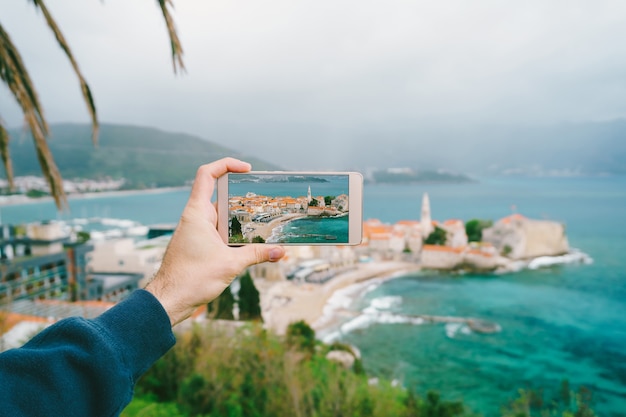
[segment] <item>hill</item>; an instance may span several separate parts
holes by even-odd
[[[198,167],[202,164],[227,156],[233,156],[250,162],[256,170],[278,169],[277,166],[218,144],[188,134],[168,132],[152,128],[126,125],[106,124],[101,125],[98,145],[94,147],[91,141],[90,125],[74,124],[53,124],[51,128],[50,147],[63,178],[126,178],[128,188],[178,186],[193,178]],[[34,175],[42,176],[30,134],[13,128],[9,132],[12,138],[10,148],[14,169],[16,176]]]
[[[626,175],[626,120],[619,119],[605,122],[586,122],[536,126],[487,125],[475,126],[448,126],[424,127],[413,130],[398,131],[389,135],[384,141],[372,140],[369,147],[355,147],[354,159],[383,169],[382,160],[389,166],[416,166],[426,169],[442,167],[456,171],[481,175],[525,175],[550,176],[614,174]],[[372,136],[377,132],[368,132]]]
[[[238,149],[255,148],[258,156],[274,162],[278,156],[284,164],[295,163],[289,169],[315,169],[328,167],[366,171],[372,169],[384,170],[389,168],[410,167],[424,171],[444,169],[468,174],[474,177],[500,175],[531,175],[535,176],[570,175],[626,174],[626,118],[606,121],[541,124],[516,124],[494,121],[473,123],[453,120],[420,122],[408,120],[392,124],[367,123],[334,127],[284,124],[280,126],[248,123],[241,126],[230,124],[210,126],[215,135],[228,137],[231,144]],[[302,157],[302,143],[316,144],[306,147],[306,158]],[[255,146],[260,137],[264,138],[264,147]],[[276,152],[277,143],[281,143],[280,152]]]

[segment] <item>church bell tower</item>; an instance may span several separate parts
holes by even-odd
[[[432,223],[430,204],[429,197],[427,193],[423,193],[421,213],[420,223],[422,230],[422,237],[425,238],[431,234],[434,229]]]

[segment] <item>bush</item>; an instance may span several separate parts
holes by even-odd
[[[376,385],[371,385],[366,377],[326,359],[323,354],[329,349],[316,349],[315,332],[304,322],[293,323],[286,338],[282,338],[267,332],[254,322],[237,329],[219,326],[217,322],[211,322],[205,327],[196,327],[192,333],[180,337],[176,346],[155,364],[138,382],[137,391],[140,397],[127,410],[137,408],[148,409],[145,401],[150,400],[164,403],[173,416],[231,416],[244,417],[341,416],[398,417],[425,416],[426,409],[457,410],[456,405],[442,401],[437,397],[436,405],[420,398],[414,393],[382,381]],[[429,414],[435,417],[459,414]],[[140,413],[123,415],[136,417]],[[147,411],[145,415],[154,415]]]
[[[437,226],[436,226],[433,232],[428,236],[424,242],[425,244],[434,245],[438,245],[442,246],[446,244],[447,238],[447,234],[445,230]]]
[[[312,354],[314,352],[316,341],[315,336],[315,332],[305,321],[302,320],[289,324],[286,333],[286,341],[288,347],[307,352]]]
[[[466,233],[468,238],[468,242],[478,242],[482,241],[482,231],[486,228],[491,227],[494,223],[490,220],[472,219],[465,224]]]

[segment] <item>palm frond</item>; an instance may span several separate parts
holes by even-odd
[[[0,120],[0,156],[4,165],[7,178],[11,192],[14,188],[14,181],[12,163],[10,156],[9,147],[9,143],[10,137],[4,126],[1,117]]]
[[[182,57],[183,53],[182,45],[179,39],[173,19],[168,8],[168,5],[173,7],[172,0],[157,0],[161,9],[168,31],[170,39],[174,74],[179,69],[184,72],[185,68]]]
[[[21,108],[26,123],[32,134],[40,165],[58,209],[67,208],[67,198],[63,189],[61,176],[51,153],[46,139],[49,135],[49,129],[36,91],[20,55],[9,36],[0,23],[0,79],[6,84]],[[67,42],[55,21],[42,0],[30,0],[36,8],[42,11],[47,24],[53,32],[58,43],[65,53],[71,64],[79,80],[82,93],[92,120],[92,138],[94,145],[97,144],[99,126],[95,104],[91,91],[75,60]],[[169,7],[173,7],[173,0],[157,0],[161,9],[169,33],[174,73],[185,70],[182,57],[183,51]],[[3,161],[11,187],[13,183],[13,172],[9,150],[9,135],[0,120],[0,156]]]
[[[58,209],[64,209],[67,205],[67,200],[62,185],[60,174],[53,159],[46,140],[49,130],[46,122],[34,87],[21,58],[11,39],[0,23],[0,78],[6,84],[21,108],[26,123],[29,127],[34,140],[40,165]]]
[[[92,141],[95,146],[98,140],[99,124],[95,104],[91,91],[83,75],[82,74],[67,42],[56,22],[45,5],[44,0],[31,0],[32,3],[41,10],[48,25],[52,31],[59,45],[65,53],[72,66],[75,73],[79,80],[82,94],[88,109],[92,122]]]
[[[43,132],[47,135],[49,131],[38,96],[28,72],[15,45],[0,23],[0,77],[10,89],[22,108],[26,108],[35,113],[37,122]]]
[[[67,198],[63,186],[62,178],[47,144],[45,136],[39,131],[30,129],[35,141],[35,146],[38,159],[43,172],[50,188],[50,192],[54,199],[56,205],[59,210],[67,208]]]

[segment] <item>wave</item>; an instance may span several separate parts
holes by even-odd
[[[340,325],[339,328],[323,336],[322,340],[327,343],[334,341],[346,334],[356,330],[368,328],[374,324],[406,324],[421,325],[426,321],[419,317],[412,317],[393,313],[387,310],[389,310],[398,306],[402,303],[402,297],[398,296],[385,296],[372,299],[369,305],[362,310],[360,314]],[[349,307],[353,301],[352,297],[358,292],[369,292],[378,287],[383,280],[376,284],[369,283],[366,285],[360,285],[360,288],[347,287],[352,294],[348,298],[345,293],[333,301],[334,296],[329,300],[345,308]],[[330,314],[336,312],[329,310],[324,312]]]
[[[558,265],[578,263],[589,264],[593,263],[593,259],[590,256],[583,252],[575,249],[566,254],[558,256],[543,256],[535,258],[528,263],[526,267],[531,270]]]
[[[445,328],[445,332],[447,337],[453,339],[459,332],[463,334],[468,335],[472,333],[472,331],[467,324],[463,323],[446,323]]]
[[[282,236],[282,233],[285,226],[285,224],[281,224],[273,228],[271,234],[266,240],[267,243],[277,243]]]
[[[445,335],[451,339],[460,334],[469,335],[476,333],[489,334],[498,333],[502,330],[499,324],[469,317],[438,316],[428,315],[413,315],[399,314],[389,310],[395,310],[402,302],[402,296],[385,296],[372,299],[369,305],[354,317],[343,323],[330,332],[319,338],[328,344],[347,334],[361,329],[365,329],[375,324],[405,324],[419,326],[428,323],[445,323]],[[348,307],[350,302],[343,305]]]

